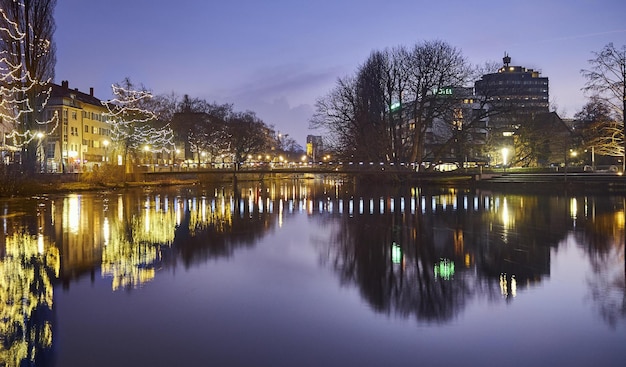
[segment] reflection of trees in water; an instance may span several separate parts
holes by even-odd
[[[571,221],[567,215],[569,203],[564,198],[504,195],[489,193],[475,193],[451,190],[415,190],[390,193],[367,193],[364,201],[378,205],[380,196],[387,209],[374,208],[349,216],[341,216],[334,228],[323,259],[338,273],[341,283],[357,283],[363,296],[376,311],[403,316],[414,316],[419,320],[447,322],[464,308],[468,300],[478,295],[485,296],[494,301],[515,298],[517,291],[539,281],[550,274],[550,251],[564,238],[571,226]],[[402,198],[409,200],[414,207],[411,211],[390,211],[392,207],[399,208]],[[440,267],[446,264],[454,266],[452,275],[447,278],[441,274]]]
[[[495,195],[490,197],[489,204],[492,209],[477,214],[474,219],[482,229],[482,237],[480,241],[475,241],[476,246],[473,250],[477,257],[476,264],[479,270],[477,274],[481,281],[488,282],[491,290],[496,289],[493,285],[497,286],[500,294],[490,294],[490,297],[503,296],[508,300],[516,296],[517,291],[541,281],[543,277],[550,276],[550,250],[556,248],[566,235],[571,222],[567,215],[567,200],[555,197],[508,195]],[[466,227],[470,232],[472,227]]]
[[[454,252],[443,251],[436,246],[435,230],[432,217],[418,215],[412,216],[404,212],[396,211],[387,214],[356,214],[351,217],[342,215],[334,228],[325,260],[333,267],[338,274],[342,283],[358,283],[362,295],[375,310],[404,317],[413,316],[421,320],[444,322],[454,317],[465,304],[472,291],[471,279],[461,272],[447,279],[434,273],[434,266],[442,258],[455,257]],[[393,201],[393,206],[400,208],[401,200],[400,195],[383,199]],[[420,200],[416,200],[415,212],[420,213],[423,208]],[[411,198],[410,192],[406,191],[402,197]],[[377,208],[376,213],[381,211]]]
[[[53,281],[59,275],[59,250],[49,244],[43,233],[38,233],[37,222],[44,217],[44,209],[37,208],[38,218],[17,216],[8,220],[5,216],[5,231],[0,238],[0,366],[39,366],[48,365],[51,359],[53,324],[54,320],[53,309]]]
[[[579,242],[586,245],[586,253],[588,254],[592,272],[588,279],[590,295],[593,300],[602,319],[610,326],[616,327],[618,323],[626,321],[626,285],[625,230],[625,215],[623,203],[614,203],[614,210],[609,212],[595,213],[593,220],[584,221],[585,232],[579,233]]]

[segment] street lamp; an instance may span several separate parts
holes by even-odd
[[[508,148],[504,147],[501,150],[503,164],[503,168],[504,170],[506,169],[507,161],[508,156],[509,152]]]
[[[144,147],[145,157],[146,164],[150,163],[149,162],[148,157],[148,152],[150,151],[150,147],[149,145],[145,145]]]
[[[104,159],[103,160],[105,163],[108,162],[108,147],[110,142],[109,141],[105,139],[102,143],[104,147],[105,151]]]

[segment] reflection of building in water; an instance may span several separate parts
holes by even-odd
[[[72,194],[62,199],[51,201],[51,207],[52,223],[54,227],[54,233],[61,255],[61,278],[69,280],[93,269],[94,265],[101,261],[102,230],[104,219],[102,208],[102,202],[97,202],[91,197],[86,198],[76,194]]]
[[[488,279],[497,280],[500,286],[500,292],[504,298],[516,297],[517,290],[541,281],[543,277],[550,275],[550,252],[565,236],[567,229],[571,225],[566,216],[553,218],[548,215],[555,210],[547,210],[549,206],[547,199],[534,196],[492,195],[488,202],[490,209],[484,222],[488,224],[489,235],[478,249],[479,269]],[[567,210],[565,201],[554,203],[560,205],[563,211]]]
[[[7,366],[35,365],[39,361],[44,360],[52,345],[52,334],[53,280],[58,277],[59,267],[59,251],[41,234],[36,236],[24,233],[22,228],[14,228],[14,232],[10,234],[4,233],[1,237],[0,249],[2,248],[0,262],[0,366]]]
[[[176,224],[176,213],[168,197],[145,197],[141,203],[138,197],[117,195],[103,198],[91,196],[70,195],[60,200],[52,203],[52,221],[54,225],[56,237],[60,245],[62,265],[61,278],[68,280],[85,272],[91,272],[100,264],[102,275],[113,277],[113,288],[136,286],[154,277],[154,266],[158,261],[159,245],[172,243],[173,229]],[[137,205],[143,205],[141,212],[135,212]]]

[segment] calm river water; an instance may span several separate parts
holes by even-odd
[[[170,187],[0,200],[0,308],[0,366],[518,366],[626,366],[625,216],[623,196],[511,195],[494,192],[409,187],[357,189],[351,184],[310,180],[244,184],[237,187]]]

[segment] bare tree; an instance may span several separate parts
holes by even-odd
[[[427,136],[435,120],[452,114],[453,106],[459,102],[447,97],[441,91],[465,85],[469,80],[471,70],[459,50],[441,41],[417,43],[411,50],[402,47],[372,52],[364,64],[359,67],[354,77],[339,79],[335,88],[316,103],[316,112],[311,122],[313,127],[322,127],[331,133],[330,143],[334,144],[344,158],[375,161],[408,161],[421,163],[424,159]]]
[[[616,115],[621,116],[621,135],[618,140],[621,140],[620,149],[623,165],[623,170],[626,170],[626,142],[624,130],[626,126],[624,112],[626,109],[626,44],[620,48],[615,47],[613,43],[609,43],[599,52],[592,52],[594,57],[588,61],[590,65],[590,69],[585,69],[581,70],[582,75],[588,80],[583,90],[596,98],[605,102],[613,110]],[[615,132],[612,128],[610,132]]]
[[[355,113],[356,107],[355,85],[356,83],[354,77],[345,77],[338,79],[334,88],[325,96],[318,99],[315,105],[315,112],[310,122],[312,128],[316,128],[326,130],[328,135],[325,138],[325,146],[329,149],[335,151],[339,158],[348,159],[353,157],[356,152],[358,157],[361,154],[356,150],[360,148],[357,143],[358,139],[356,135],[358,131],[358,126]]]
[[[23,168],[24,172],[34,172],[38,155],[41,155],[39,141],[35,139],[38,135],[52,132],[58,125],[58,119],[53,116],[44,116],[44,109],[50,95],[50,83],[54,76],[55,59],[55,45],[52,38],[55,30],[54,11],[56,0],[0,0],[0,116],[3,122],[12,133],[8,135],[15,146],[21,148]]]
[[[442,41],[432,41],[417,44],[411,52],[409,62],[409,93],[405,98],[413,102],[409,105],[410,116],[413,120],[414,126],[412,130],[410,155],[409,160],[420,165],[424,160],[425,147],[427,131],[436,119],[444,118],[446,114],[450,112],[458,102],[453,98],[445,98],[446,94],[441,92],[452,88],[464,86],[468,83],[471,72],[469,65],[459,50]]]
[[[251,111],[247,111],[232,114],[227,121],[227,132],[228,138],[226,141],[229,145],[229,150],[232,155],[235,165],[235,169],[239,169],[241,163],[246,162],[248,155],[254,155],[268,151],[272,146],[272,139],[273,133],[270,128]]]

